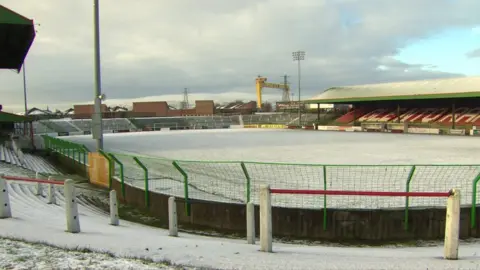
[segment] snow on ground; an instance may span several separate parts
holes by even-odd
[[[106,134],[104,143],[106,151],[125,152],[184,160],[230,160],[333,164],[379,164],[380,166],[326,166],[326,182],[322,166],[285,165],[245,163],[251,180],[253,202],[258,204],[258,192],[261,185],[269,184],[274,188],[382,191],[404,191],[413,164],[479,164],[475,166],[417,166],[410,183],[410,192],[446,192],[453,188],[462,190],[462,205],[472,204],[472,182],[480,172],[478,137],[372,133],[331,132],[295,130],[223,129],[219,130],[193,130]],[[189,175],[189,192],[190,198],[233,203],[242,203],[246,202],[245,176],[239,163],[195,163],[178,161],[180,165]],[[150,177],[149,185],[151,190],[168,195],[183,197],[183,178],[173,167],[170,160],[165,161],[141,158],[149,169]],[[372,209],[405,207],[405,198],[397,197],[327,196],[327,208],[364,208]],[[274,206],[305,208],[323,208],[323,196],[274,195],[272,202]],[[144,187],[143,172],[130,157],[120,158],[124,162],[126,181],[140,188]],[[445,206],[445,198],[417,198],[410,198],[410,207]],[[64,138],[85,144],[93,149],[94,143],[90,136],[73,136]],[[403,166],[382,166],[380,164],[408,164]]]
[[[167,260],[183,265],[190,265],[226,269],[480,269],[480,243],[461,243],[459,261],[447,261],[442,259],[443,249],[441,245],[425,247],[352,247],[308,246],[274,243],[274,254],[259,253],[259,245],[247,245],[245,241],[192,235],[183,233],[177,238],[169,237],[167,231],[123,221],[119,227],[109,226],[107,215],[86,204],[80,206],[82,234],[69,234],[64,232],[65,224],[62,197],[59,193],[59,206],[45,204],[45,199],[31,194],[31,186],[12,184],[11,188],[14,219],[0,220],[0,236],[23,238],[32,241],[42,241],[59,246],[74,248],[80,247],[108,251],[118,256],[143,257],[156,261]],[[105,136],[105,148],[111,151],[132,152],[178,159],[231,160],[245,160],[342,164],[444,163],[467,164],[478,163],[480,153],[474,137],[454,137],[419,135],[355,133],[253,130],[234,130],[180,131],[119,134],[109,134]],[[77,136],[68,139],[94,146],[90,136]]]
[[[470,136],[449,136],[427,135],[350,132],[336,132],[292,130],[232,129],[223,129],[219,130],[194,130],[145,132],[114,134],[105,134],[104,146],[106,150],[139,153],[175,159],[204,160],[233,160],[283,162],[336,164],[478,164],[480,153],[478,144],[479,138]],[[90,135],[63,137],[66,139],[85,144],[93,149],[95,144]]]
[[[443,246],[430,247],[374,248],[320,246],[308,246],[274,243],[274,253],[270,254],[259,252],[259,245],[247,245],[246,241],[202,236],[180,233],[179,237],[168,237],[168,231],[121,220],[121,226],[116,227],[109,225],[109,217],[100,210],[80,201],[79,210],[82,233],[76,234],[65,233],[64,199],[61,188],[56,191],[58,205],[47,205],[45,196],[34,196],[34,185],[15,182],[9,182],[9,189],[13,218],[0,220],[0,237],[23,239],[35,242],[43,242],[60,247],[75,249],[83,248],[99,251],[107,251],[119,257],[149,258],[155,262],[168,260],[175,264],[220,269],[387,269],[480,269],[480,243],[462,243],[460,250],[461,261],[447,261],[442,259]],[[117,260],[113,264],[124,270],[134,262]],[[102,262],[96,255],[91,257],[93,261]],[[36,247],[34,252],[41,253],[42,247]],[[81,256],[68,262],[82,261]],[[16,256],[8,256],[12,261]],[[60,266],[60,262],[55,262]]]
[[[8,239],[4,239],[0,238],[0,269],[46,269],[115,269],[130,270],[165,269],[179,269],[177,268],[163,264],[151,263],[136,259],[117,258],[107,253],[97,253],[86,250],[67,250],[44,244],[38,243],[30,243],[23,241]]]

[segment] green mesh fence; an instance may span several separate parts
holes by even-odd
[[[226,161],[192,161],[176,160],[177,164],[188,174],[188,185],[186,185],[181,174],[172,164],[173,160],[151,157],[137,156],[149,170],[149,182],[150,190],[180,197],[184,196],[186,186],[190,199],[235,203],[244,203],[250,201],[258,203],[260,186],[269,184],[272,188],[289,189],[308,189],[366,191],[381,191],[444,192],[454,188],[462,189],[462,205],[472,204],[472,200],[477,198],[473,194],[479,195],[473,184],[480,172],[480,165],[335,165],[269,163]],[[445,207],[445,198],[434,198],[416,197],[408,198],[397,197],[300,195],[276,194],[272,199],[272,205],[277,206],[299,208],[305,208],[372,209],[418,207],[432,206]],[[144,187],[143,171],[133,160],[133,156],[114,154],[125,164],[125,182]]]
[[[160,193],[180,197],[184,197],[184,186],[183,177],[179,171],[172,165],[173,160],[164,159],[139,156],[136,156],[140,162],[144,164],[148,169],[148,184],[149,190]],[[145,184],[143,169],[134,161],[133,156],[120,154],[112,154],[124,165],[124,182],[133,186],[144,188]],[[115,175],[120,176],[120,167],[115,165]]]
[[[245,162],[246,166],[251,178],[251,188],[252,200],[255,204],[259,204],[259,192],[262,185],[269,185],[273,188],[288,189],[301,189],[316,190],[325,188],[324,173],[324,166],[320,165],[289,164],[275,163],[253,163]],[[286,194],[279,194],[272,197],[272,205],[277,206],[304,208],[323,208],[324,202],[324,197],[320,196],[306,195],[302,196]]]
[[[236,203],[243,203],[247,202],[247,180],[240,162],[201,162],[177,161],[178,165],[188,174],[188,185],[190,198],[205,200],[225,202]]]
[[[473,192],[478,192],[473,189],[473,181],[480,172],[480,166],[470,166],[454,165],[439,166],[423,165],[421,166],[416,166],[415,173],[410,184],[410,191],[436,192],[440,192],[452,189],[453,188],[460,189],[462,193],[461,198],[461,205],[468,205],[472,203]],[[412,197],[410,200],[410,206],[445,206],[445,199],[439,198],[426,198]]]
[[[480,181],[480,165],[337,165],[272,163],[229,161],[198,161],[172,160],[164,158],[109,153],[116,165],[113,174],[121,178],[121,172],[119,164],[123,164],[123,177],[125,184],[172,196],[193,200],[203,200],[234,203],[259,202],[259,190],[262,185],[269,185],[273,188],[284,189],[375,191],[445,192],[453,188],[462,190],[461,205],[471,207],[471,226],[475,227],[477,199],[479,195],[478,185]],[[416,207],[445,207],[446,198],[351,196],[331,196],[275,194],[272,198],[272,205],[281,207],[298,208],[323,209],[325,219],[326,208],[343,209],[405,209],[405,229],[408,229],[408,209]],[[52,150],[81,161],[81,156],[77,157],[76,153],[87,153],[83,146],[46,136],[44,138],[46,147]],[[186,179],[181,172],[185,172]]]
[[[60,154],[69,158],[73,161],[86,165],[88,164],[88,154],[89,150],[84,145],[64,140],[46,135],[42,135],[44,147],[49,150]]]

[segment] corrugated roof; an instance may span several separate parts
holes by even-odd
[[[29,117],[22,116],[5,112],[1,111],[0,114],[0,122],[10,122],[8,123],[17,122],[17,123],[30,121],[33,120]]]
[[[0,23],[9,24],[20,24],[31,25],[33,21],[9,9],[2,5],[0,5]]]
[[[12,11],[5,7],[0,5],[0,69],[13,69],[19,72],[26,56],[30,48],[35,37],[35,31],[33,21],[26,18]]]
[[[402,82],[359,85],[355,86],[333,87],[328,89],[324,92],[305,101],[305,103],[338,103],[353,102],[370,101],[393,100],[423,99],[444,98],[480,97],[480,76],[478,77],[466,77],[445,79],[423,80]]]

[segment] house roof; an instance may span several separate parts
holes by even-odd
[[[48,110],[49,109],[45,110],[41,109],[34,107],[30,109],[27,112],[28,115],[50,115],[54,114],[54,113]],[[21,114],[24,115],[24,114],[25,113]]]
[[[304,103],[346,103],[351,102],[374,101],[400,100],[423,99],[457,98],[480,97],[480,76],[478,77],[465,77],[444,79],[424,80],[400,82],[375,84],[358,85],[354,86],[333,87],[326,90],[320,94],[304,101]]]

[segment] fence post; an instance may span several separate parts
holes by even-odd
[[[52,139],[54,145],[55,151],[56,153],[61,154],[61,149],[59,141],[57,138],[53,138],[55,139]]]
[[[53,150],[51,149],[52,147],[52,141],[51,137],[46,135],[45,137],[47,146],[48,146],[48,150]]]
[[[61,154],[65,157],[67,155],[66,150],[67,150],[65,144],[65,142],[63,140],[59,139],[57,139],[60,147],[61,149]]]
[[[270,185],[265,185],[261,187],[260,194],[260,251],[267,252],[272,252],[272,223],[271,206],[271,202]]]
[[[148,169],[137,157],[133,157],[134,161],[144,170],[144,178],[145,196],[145,203],[147,208],[149,208],[150,203],[149,190],[149,176]]]
[[[169,236],[172,236],[177,237],[178,235],[178,231],[177,214],[177,210],[176,206],[175,197],[169,197],[168,204],[169,227]]]
[[[83,156],[84,160],[84,163],[85,167],[89,166],[87,164],[87,157],[89,152],[90,152],[88,148],[84,145],[83,146],[84,152],[83,151],[84,155],[84,158]]]
[[[70,142],[64,142],[66,149],[66,156],[68,159],[72,159],[71,154],[72,143]]]
[[[109,166],[108,172],[109,182],[109,187],[111,190],[112,184],[112,177],[113,165],[113,161],[104,151],[100,150],[98,152],[106,159],[107,159]]]
[[[124,167],[123,163],[114,155],[115,154],[109,153],[109,155],[113,161],[117,163],[119,165],[120,171],[121,188],[122,198],[125,199],[125,192],[124,175]]]
[[[409,198],[410,197],[406,196],[405,200],[405,204],[404,223],[404,230],[407,231],[409,227]],[[406,192],[410,192],[410,184],[413,178],[416,168],[415,164],[411,169],[408,176],[406,184]]]
[[[246,207],[246,219],[247,225],[246,223],[247,233],[247,243],[250,244],[255,244],[255,211],[254,204],[251,202],[247,202]]]
[[[56,204],[55,189],[54,185],[53,184],[49,184],[48,189],[48,204]],[[53,181],[52,177],[48,177],[49,182],[50,181]]]
[[[82,164],[81,156],[82,148],[80,147],[79,146],[76,150],[77,156],[76,160],[78,161],[78,164]]]
[[[190,202],[189,197],[189,185],[188,176],[187,174],[180,166],[176,161],[173,161],[172,164],[182,175],[184,178],[184,193],[185,205],[185,209],[187,216],[190,216],[191,210]]]
[[[61,153],[60,144],[58,142],[58,140],[59,139],[56,138],[52,139],[54,149],[54,153],[55,151],[58,155],[59,154]]]
[[[324,194],[324,198],[323,213],[323,230],[326,231],[327,229],[328,216],[327,215],[327,196],[328,195]],[[323,175],[324,187],[324,191],[328,190],[327,189],[327,168],[324,164],[323,169]]]
[[[57,138],[55,138],[51,141],[53,141],[53,146],[54,144],[55,151],[57,154],[61,154],[62,153],[61,148],[59,142]]]
[[[77,160],[76,159],[76,144],[72,144],[71,155],[72,153],[71,159],[73,160],[73,164],[75,164]]]
[[[67,232],[74,233],[80,233],[80,227],[77,201],[75,191],[74,181],[70,179],[66,179],[64,183],[65,208],[66,213],[67,225]]]
[[[10,218],[12,217],[8,191],[8,186],[6,181],[3,177],[3,175],[0,175],[0,218]]]
[[[241,162],[241,167],[246,179],[246,201],[247,203],[251,201],[251,179],[250,177],[247,169],[244,162]]]
[[[115,190],[111,190],[109,196],[110,194],[110,225],[117,226],[119,225],[118,206],[118,204],[116,192]]]
[[[49,141],[48,143],[50,152],[55,152],[55,145],[54,141],[52,137],[49,137],[48,141]]]
[[[474,179],[473,181],[472,194],[471,216],[470,221],[471,219],[471,227],[472,229],[475,228],[476,224],[476,215],[477,189],[478,183],[480,180],[480,172]]]
[[[87,152],[86,152],[83,148],[81,152],[83,157],[83,162],[84,166],[87,166],[86,161]]]
[[[460,201],[461,195],[460,190],[452,189],[450,192],[450,196],[448,197],[446,215],[445,235],[444,248],[444,258],[450,260],[457,260],[458,258],[459,237],[460,227]]]
[[[47,135],[40,135],[43,140],[43,145],[45,149],[45,150],[49,150],[48,140]]]
[[[36,194],[37,196],[41,196],[43,193],[43,187],[41,183],[37,183],[36,186]],[[39,172],[36,172],[35,177],[37,179],[39,179],[39,174],[40,176]]]

